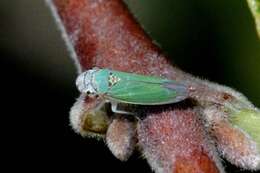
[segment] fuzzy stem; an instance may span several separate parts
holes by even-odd
[[[197,79],[173,66],[167,58],[162,54],[160,50],[145,33],[138,23],[134,19],[124,4],[121,0],[46,0],[53,12],[55,18],[58,22],[68,47],[71,52],[80,72],[94,67],[107,68],[115,70],[158,76],[162,76],[179,81],[185,82],[189,87],[189,97],[198,102],[197,106],[206,107],[211,104],[223,105],[227,107],[231,105],[235,108],[255,108],[246,98],[229,88],[221,86]],[[145,111],[146,117],[138,121],[137,125],[139,128],[138,139],[142,151],[153,169],[158,173],[183,173],[187,172],[192,173],[198,172],[205,173],[217,173],[223,171],[214,152],[214,148],[208,139],[211,138],[205,132],[202,121],[199,117],[201,112],[194,108],[189,104],[181,110],[172,109],[172,107],[156,106],[150,110],[157,109],[151,112]],[[95,121],[95,114],[88,114],[94,110],[85,104],[85,97],[78,99],[80,104],[76,104],[72,110],[71,115],[78,115],[73,120],[75,128],[83,129],[77,125],[82,124],[81,113],[90,117],[85,118],[102,124],[101,128],[103,133],[106,128],[106,118],[100,118]],[[98,105],[97,100],[89,100],[87,105]],[[166,148],[164,143],[157,141],[162,137],[168,142]],[[193,132],[200,140],[194,142]],[[178,127],[183,124],[184,134]],[[179,151],[173,152],[172,150],[176,145]],[[114,123],[112,129],[117,129],[117,123]],[[119,146],[125,142],[116,141]],[[155,143],[146,143],[141,141],[152,141]],[[182,155],[185,151],[189,151],[188,153]],[[102,116],[107,117],[102,111]],[[177,135],[174,130],[179,131]],[[157,152],[152,152],[154,148]],[[171,129],[174,125],[175,130]],[[175,137],[179,139],[174,141]],[[83,110],[82,112],[76,110]]]
[[[161,52],[158,47],[153,44],[151,39],[147,36],[140,26],[136,22],[122,1],[118,0],[54,0],[52,1],[48,1],[52,6],[54,13],[59,16],[66,31],[64,34],[67,41],[69,41],[68,45],[73,47],[77,56],[73,56],[80,65],[80,69],[83,71],[93,67],[100,67],[111,68],[111,69],[152,75],[163,76],[174,79],[179,80],[186,78],[184,73],[172,66],[165,56]],[[190,171],[198,169],[191,169],[197,167],[200,169],[201,165],[199,163],[198,159],[202,157],[210,160],[204,164],[209,164],[205,167],[216,167],[214,162],[209,154],[209,150],[205,148],[205,150],[200,150],[206,141],[200,141],[198,145],[195,145],[193,149],[196,154],[192,162],[184,163],[190,165]],[[176,155],[168,158],[177,158],[174,160],[169,160],[165,161],[161,160],[163,162],[170,162],[173,168],[176,163],[183,164],[181,160],[190,160],[190,155],[187,159],[183,155],[179,161]],[[171,119],[173,114],[172,110],[167,110],[168,119]],[[219,172],[216,168],[210,171],[213,173]],[[180,172],[180,170],[175,170],[176,172]],[[160,112],[156,114],[160,116]],[[201,168],[202,172],[206,172]],[[188,138],[187,138],[187,140],[193,140]]]

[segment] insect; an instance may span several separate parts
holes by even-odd
[[[117,110],[118,103],[122,103],[138,105],[158,105],[174,103],[182,101],[188,97],[188,92],[187,86],[179,82],[172,80],[155,77],[123,72],[106,69],[93,68],[80,74],[76,80],[76,84],[80,92],[85,93],[90,96],[99,96],[103,97],[106,102],[110,102],[112,106],[112,111],[116,113],[127,114],[132,114],[129,112]]]

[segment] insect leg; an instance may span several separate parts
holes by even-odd
[[[114,113],[123,114],[132,115],[136,115],[132,112],[128,112],[123,110],[119,110],[118,107],[118,103],[116,102],[111,102],[111,108]]]
[[[105,105],[106,102],[107,101],[103,100],[101,102],[96,105],[95,109],[98,110],[102,109]]]

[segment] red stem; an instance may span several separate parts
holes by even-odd
[[[171,64],[161,52],[159,48],[153,44],[151,39],[145,33],[141,27],[136,22],[124,4],[121,0],[50,0],[53,4],[55,9],[63,24],[67,33],[70,43],[73,47],[77,56],[77,60],[82,71],[95,67],[106,68],[123,71],[160,76],[161,75],[168,78],[179,80],[189,77]],[[160,136],[153,135],[158,133],[167,138],[167,134],[170,139],[179,138],[184,140],[170,141],[165,149],[161,142],[155,143],[158,146],[147,146],[144,142],[141,146],[151,166],[156,170],[151,158],[156,155],[167,155],[156,162],[161,162],[165,165],[170,164],[171,172],[186,173],[186,172],[193,173],[200,171],[203,173],[216,173],[221,172],[215,162],[210,151],[208,142],[205,138],[202,123],[197,123],[198,119],[198,115],[195,110],[177,112],[170,108],[164,108],[164,112],[160,111],[149,116],[140,122],[138,126],[142,127],[148,123],[147,131],[143,133],[139,134],[139,142],[144,139],[153,140],[158,140]],[[186,121],[182,123],[191,128],[185,128],[185,133],[175,133],[175,131],[169,128],[169,121],[177,126],[181,120]],[[181,147],[176,152],[166,151],[176,145]],[[148,147],[154,147],[158,149],[157,153],[150,152]],[[193,141],[196,136],[204,140],[197,140],[195,144]],[[188,119],[182,119],[181,116],[176,116],[176,114],[181,114]],[[184,139],[189,143],[193,143],[193,145],[185,145]],[[156,127],[160,127],[163,131],[159,131]],[[185,154],[185,150],[192,151]],[[158,119],[158,117],[164,117],[164,119]],[[156,109],[163,109],[158,106]],[[196,129],[196,133],[192,132]],[[194,136],[189,135],[194,133]],[[169,160],[164,160],[166,158]]]

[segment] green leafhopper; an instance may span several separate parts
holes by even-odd
[[[127,113],[122,111],[120,112],[116,110],[117,103],[123,103],[139,105],[158,105],[174,103],[184,100],[188,97],[188,91],[187,86],[179,82],[172,80],[155,77],[123,72],[106,69],[93,68],[93,69],[86,71],[79,75],[76,81],[76,84],[80,92],[85,93],[90,96],[100,96],[105,98],[105,100],[112,103],[112,111],[120,113]]]

